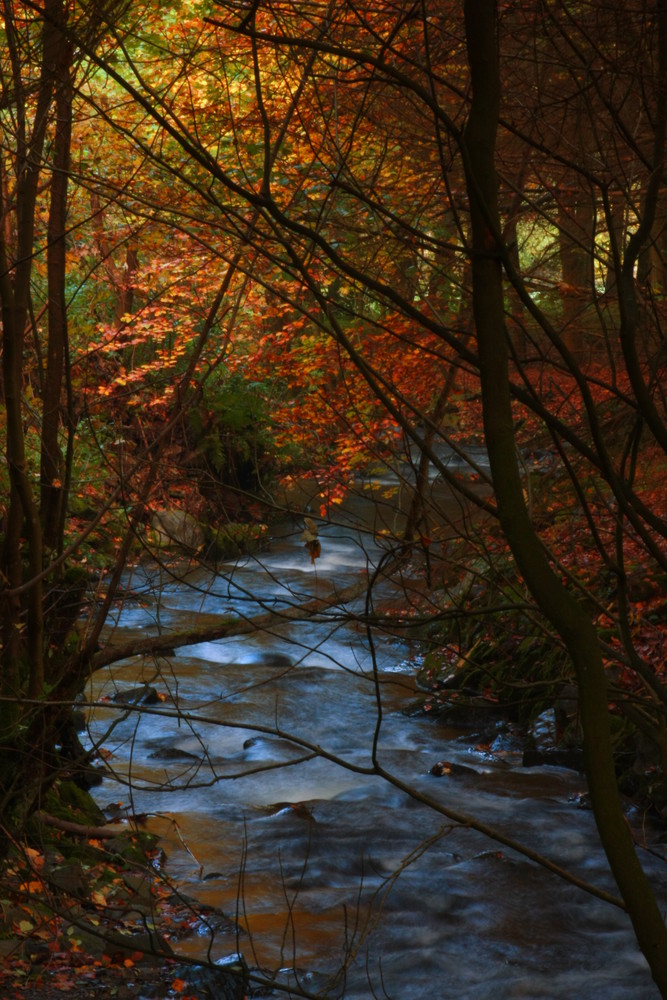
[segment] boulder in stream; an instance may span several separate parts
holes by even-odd
[[[149,705],[158,703],[160,699],[156,689],[148,685],[141,685],[143,686],[133,688],[115,693],[112,700],[117,703],[125,704],[144,705]]]
[[[190,552],[195,552],[201,550],[205,543],[205,535],[204,530],[196,518],[184,511],[177,509],[169,509],[155,512],[150,520],[157,544],[161,547],[170,547],[175,546]]]

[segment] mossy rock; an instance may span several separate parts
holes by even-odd
[[[424,657],[423,661],[416,674],[417,686],[426,691],[434,691],[444,686],[446,682],[451,681],[448,686],[456,687],[454,680],[458,672],[457,668],[453,663],[445,648],[437,648],[429,651]],[[462,678],[466,669],[463,668],[460,672]]]
[[[88,792],[80,787],[73,781],[59,781],[45,796],[43,810],[59,819],[73,821],[84,825],[97,826],[105,824],[105,816]]]
[[[41,803],[41,811],[57,819],[78,824],[85,827],[92,827],[104,825],[106,821],[103,814],[88,792],[81,788],[73,781],[60,781],[45,794]],[[38,812],[26,822],[25,832],[28,842],[41,850],[51,847],[56,848],[69,858],[75,858],[81,862],[96,863],[103,854],[99,849],[90,846],[78,836],[73,836],[42,822]]]
[[[175,548],[189,552],[198,552],[204,547],[206,539],[204,528],[196,518],[186,512],[179,509],[155,511],[151,519],[151,526],[148,537],[150,542],[161,549]]]
[[[231,522],[218,527],[210,526],[206,528],[206,557],[215,560],[223,560],[233,558],[245,554],[253,554],[266,548],[269,541],[269,527],[262,522],[252,523]]]

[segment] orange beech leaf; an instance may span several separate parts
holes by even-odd
[[[36,893],[42,891],[44,887],[42,882],[40,880],[28,881],[30,882],[22,883],[19,888],[23,891],[30,893]]]
[[[44,861],[44,855],[39,851],[31,847],[27,847],[23,850],[26,856],[35,868],[40,869],[43,867]]]

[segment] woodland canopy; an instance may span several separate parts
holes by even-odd
[[[574,686],[592,809],[609,865],[658,989],[667,997],[667,938],[662,914],[635,848],[620,795],[629,792],[662,821],[667,807],[666,601],[665,324],[667,317],[667,9],[664,0],[511,2],[183,0],[168,3],[70,0],[2,1],[0,61],[0,302],[2,329],[0,509],[0,839],[5,857],[22,837],[47,793],[72,764],[72,709],[94,671],[134,652],[149,655],[229,634],[230,622],[195,622],[187,632],[145,638],[131,650],[107,640],[131,564],[164,558],[165,520],[187,526],[189,558],[210,562],[261,549],[280,517],[311,518],[304,539],[315,562],[318,527],[334,524],[362,488],[373,495],[387,556],[377,575],[414,573],[395,627],[416,616],[431,655],[430,711],[442,709],[441,683],[454,663],[490,697],[513,704],[525,722]],[[460,498],[455,526],[428,490],[434,473]],[[620,774],[617,751],[640,747],[642,776]],[[388,470],[401,475],[400,493],[369,489]],[[468,457],[467,475],[452,472],[446,455]]]

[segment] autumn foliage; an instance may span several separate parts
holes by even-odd
[[[512,559],[512,511],[500,510],[498,480],[516,473],[539,556],[593,628],[608,677],[610,710],[634,738],[648,739],[660,785],[667,769],[664,614],[667,483],[664,377],[667,204],[663,173],[667,119],[667,13],[651,4],[495,4],[499,67],[493,161],[497,218],[482,196],[471,117],[470,29],[458,4],[260,2],[85,3],[45,0],[43,4],[4,3],[2,13],[0,304],[3,336],[0,591],[2,630],[0,797],[6,850],[62,767],[68,712],[90,671],[128,560],[155,555],[154,514],[173,507],[203,524],[252,525],[291,513],[295,483],[315,481],[309,514],[330,520],[355,493],[371,494],[387,469],[401,477],[411,499],[385,543],[397,557],[421,559],[424,588],[446,604],[468,573],[511,579],[508,630],[516,629],[518,607],[550,642],[569,645]],[[488,417],[495,390],[479,337],[487,297],[473,282],[481,261],[494,261],[502,282],[501,351],[508,361],[511,455],[491,474],[483,454],[496,429]],[[428,498],[434,474],[459,498],[464,555],[459,562],[444,511]],[[446,534],[447,571],[434,576],[431,558]],[[316,527],[304,541],[314,566],[319,553]],[[572,679],[566,656],[561,676],[548,678],[555,688]],[[452,456],[464,461],[464,474],[450,471]]]

